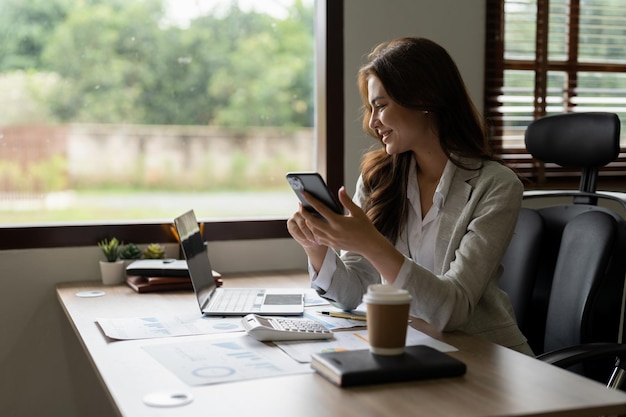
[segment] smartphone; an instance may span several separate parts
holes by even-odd
[[[343,214],[343,208],[318,172],[291,172],[286,175],[287,180],[306,210],[320,217],[323,217],[302,197],[302,191],[306,191],[322,202],[336,213]]]

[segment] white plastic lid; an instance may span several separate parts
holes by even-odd
[[[175,407],[182,406],[188,404],[194,400],[193,396],[188,393],[176,391],[171,392],[167,391],[157,392],[150,393],[144,396],[143,400],[145,404],[154,407]]]
[[[386,304],[401,304],[410,303],[412,298],[406,289],[399,289],[390,285],[380,284],[375,284],[368,286],[368,292],[363,297],[363,302],[367,303]]]

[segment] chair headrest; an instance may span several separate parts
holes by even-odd
[[[528,127],[525,134],[526,149],[536,158],[545,162],[552,162],[561,166],[572,167],[598,167],[603,166],[616,159],[619,153],[620,120],[616,114],[604,112],[588,112],[584,113],[569,113],[547,116],[532,122]]]

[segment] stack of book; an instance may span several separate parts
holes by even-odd
[[[156,260],[138,260],[128,265],[126,269],[126,283],[133,289],[139,293],[162,291],[183,290],[193,290],[191,281],[185,260],[162,259]],[[213,271],[214,278],[218,286],[222,285],[221,276],[218,272]]]
[[[175,277],[161,277],[139,276],[127,276],[126,281],[131,288],[140,293],[161,291],[182,290],[192,290],[193,288],[189,278]]]

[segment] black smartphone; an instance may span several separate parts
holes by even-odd
[[[320,174],[315,172],[290,172],[286,174],[287,180],[306,210],[320,217],[323,217],[302,197],[302,191],[306,191],[322,202],[336,213],[343,214],[343,208],[335,196],[330,190]]]

